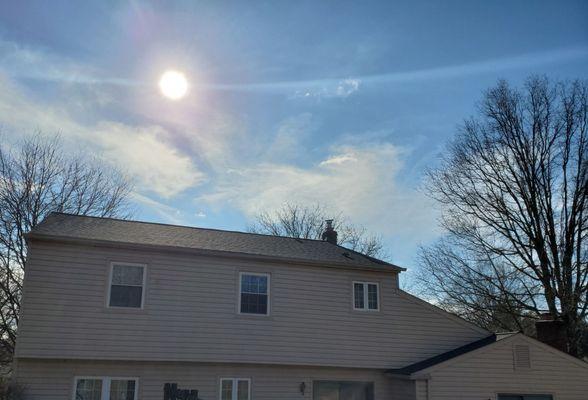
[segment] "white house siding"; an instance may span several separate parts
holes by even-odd
[[[461,321],[399,291],[396,273],[246,261],[224,258],[113,248],[66,245],[44,242],[32,242],[26,270],[23,305],[16,353],[17,357],[64,359],[113,359],[157,361],[239,362],[266,364],[308,365],[386,369],[402,367],[488,336],[488,332]],[[144,310],[106,308],[110,261],[123,261],[147,264],[147,284]],[[267,317],[238,315],[238,271],[267,272],[271,274],[271,315]],[[362,312],[352,310],[352,283],[355,279],[380,283],[381,312]]]
[[[252,400],[312,400],[312,382],[316,380],[341,380],[374,382],[375,392],[375,400],[414,400],[414,382],[404,380],[398,381],[386,377],[382,371],[372,370],[336,368],[241,365],[237,364],[228,365],[189,363],[119,362],[107,361],[93,362],[79,361],[27,360],[19,360],[17,382],[25,388],[25,400],[60,400],[73,399],[74,376],[106,376],[139,377],[138,398],[142,400],[163,400],[163,387],[165,383],[177,383],[179,388],[199,390],[199,397],[205,400],[219,399],[219,382],[221,377],[238,377],[251,378]],[[303,397],[299,389],[302,382],[307,386]]]
[[[498,393],[531,394],[552,394],[555,400],[588,400],[588,366],[534,340],[518,335],[510,339],[505,339],[474,353],[457,358],[436,369],[432,368],[430,372],[422,371],[429,375],[430,400],[495,400]],[[514,369],[513,364],[513,345],[529,345],[532,369]],[[417,382],[417,393],[420,393],[420,386]],[[425,400],[426,398],[418,397],[418,400]]]

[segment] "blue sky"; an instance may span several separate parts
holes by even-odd
[[[243,230],[258,211],[277,208],[285,202],[321,203],[347,215],[351,220],[382,236],[392,261],[414,269],[416,247],[440,236],[435,208],[420,190],[423,170],[434,165],[443,147],[463,119],[473,114],[482,91],[503,78],[519,85],[529,74],[545,74],[555,79],[588,78],[588,1],[467,1],[240,1],[139,2],[101,1],[80,3],[52,1],[7,2],[0,7],[0,123],[4,140],[10,141],[39,130],[48,134],[60,132],[69,151],[87,150],[133,175],[138,183],[133,198],[139,219],[199,226]],[[188,96],[178,102],[162,97],[156,85],[160,75],[169,68],[183,71],[191,84]]]

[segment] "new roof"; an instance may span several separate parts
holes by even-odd
[[[394,265],[324,241],[257,234],[154,223],[108,218],[82,216],[60,213],[51,213],[27,235],[27,239],[54,239],[72,241],[86,241],[105,244],[122,244],[198,250],[209,253],[219,253],[287,260],[332,266],[344,266],[392,271],[399,271],[404,269]]]

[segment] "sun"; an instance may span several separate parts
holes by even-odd
[[[181,72],[173,70],[169,70],[163,73],[159,81],[159,87],[163,95],[170,99],[174,100],[178,100],[184,97],[188,90],[188,82],[184,74]]]

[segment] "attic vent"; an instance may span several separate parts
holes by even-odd
[[[343,252],[342,255],[347,258],[349,259],[353,259],[349,253],[347,252]]]
[[[528,369],[531,367],[530,352],[529,346],[525,345],[515,345],[513,349],[514,361],[514,365],[515,369]]]

